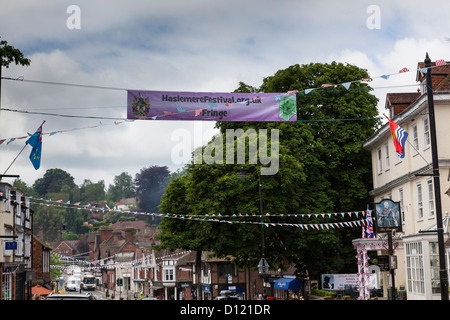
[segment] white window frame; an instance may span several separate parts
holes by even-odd
[[[18,232],[17,235],[17,240],[16,238],[17,244],[17,249],[15,251],[15,256],[23,256],[24,254],[24,250],[23,246],[24,240],[24,233],[22,232]]]
[[[377,163],[378,169],[377,167],[378,173],[379,174],[381,174],[383,169],[382,160],[383,162],[382,157],[382,151],[380,147],[378,150],[377,148]]]
[[[166,282],[171,282],[175,281],[175,268],[164,268],[163,271],[163,281]]]
[[[5,207],[6,212],[11,212],[11,190],[9,188],[5,188],[6,200],[6,209]]]
[[[423,117],[422,122],[423,120],[423,131],[424,129],[423,138],[424,136],[423,141],[424,145],[423,149],[425,150],[429,148],[430,148],[431,144],[430,139],[430,133],[429,118],[427,117]]]
[[[428,218],[430,218],[430,219],[435,217],[434,195],[433,183],[432,179],[428,179],[427,182],[428,203]]]
[[[389,144],[387,143],[384,148],[385,150],[385,171],[388,171],[390,168],[389,150]]]
[[[417,155],[418,154],[419,146],[418,131],[417,124],[414,124],[412,127],[412,138],[413,142],[412,143],[414,148],[412,153],[413,155]]]
[[[416,188],[417,196],[416,194],[417,212],[417,218],[418,220],[422,220],[423,218],[423,196],[422,191],[423,193],[421,181],[420,183],[419,181],[417,184],[416,182]]]
[[[49,251],[45,250],[42,253],[42,272],[50,272],[50,255]]]
[[[416,242],[406,243],[406,269],[407,273],[406,275],[408,286],[408,292],[410,293],[419,294],[423,295],[425,293],[424,272],[424,260],[423,255],[422,242]]]
[[[431,286],[432,294],[440,293],[441,292],[440,287],[440,274],[439,269],[440,271],[439,259],[438,246],[437,242],[429,242],[429,250],[430,264],[430,268]]]
[[[399,188],[398,191],[399,200],[400,204],[400,208],[401,220],[404,225],[405,222],[405,210],[403,205],[404,199],[403,188]]]
[[[13,299],[12,294],[12,289],[13,277],[14,273],[10,272],[6,272],[8,273],[3,273],[2,278],[2,284],[3,286],[2,295],[0,298],[2,300],[11,300]]]

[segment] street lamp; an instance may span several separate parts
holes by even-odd
[[[263,278],[263,284],[264,296],[265,294],[265,288],[264,284],[265,280],[265,274],[266,276],[269,272],[269,265],[265,258],[264,247],[264,234],[263,213],[262,190],[261,174],[258,171],[258,183],[259,195],[259,199],[261,230],[261,254],[262,256],[259,262],[258,267],[258,271],[259,275]],[[238,175],[239,178],[244,179],[247,175],[247,174],[242,166]]]
[[[439,258],[439,267],[441,295],[441,300],[449,300],[448,285],[448,278],[445,259],[445,245],[443,231],[442,211],[441,200],[438,155],[436,135],[435,115],[434,108],[434,100],[432,82],[431,60],[427,53],[424,62],[428,71],[426,74],[427,98],[429,118],[430,136],[433,170],[433,177],[435,198],[438,242]]]

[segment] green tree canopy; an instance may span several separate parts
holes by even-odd
[[[87,202],[96,201],[102,201],[106,200],[105,185],[104,181],[102,180],[99,181],[95,183],[88,179],[85,179],[80,187],[80,191],[81,201],[85,203]]]
[[[0,40],[0,59],[1,63],[0,70],[1,70],[1,66],[8,68],[10,64],[14,62],[17,65],[27,66],[30,65],[30,59],[24,57],[23,53],[18,49],[8,44],[6,40]]]
[[[350,90],[337,90],[333,88],[325,88],[305,94],[297,94],[297,122],[217,122],[225,144],[226,129],[279,129],[279,169],[276,175],[262,176],[262,194],[264,213],[277,214],[276,218],[264,217],[264,222],[305,223],[315,223],[314,218],[280,218],[288,214],[308,214],[363,210],[370,200],[369,194],[372,184],[370,152],[362,147],[362,142],[373,134],[378,124],[377,98],[370,93],[370,88],[366,83],[354,82]],[[166,189],[162,200],[161,211],[176,214],[191,215],[220,214],[259,214],[258,175],[261,165],[250,164],[248,160],[244,165],[196,164],[186,165],[186,175],[172,181]],[[299,272],[309,271],[313,275],[351,268],[356,272],[356,265],[350,240],[360,236],[360,228],[332,230],[304,230],[293,227],[264,227],[265,256],[272,268],[280,267],[284,261],[295,263]],[[237,223],[219,223],[174,219],[164,219],[160,225],[162,231],[160,238],[162,247],[212,251],[219,256],[232,255],[238,264],[256,267],[261,255],[260,225]],[[334,62],[330,64],[312,63],[308,65],[293,65],[265,78],[258,92],[284,92],[319,87],[323,84],[334,83],[343,83],[369,77],[367,71],[351,65]],[[240,83],[238,91],[253,92],[253,87]],[[244,180],[238,178],[240,166],[249,174]]]
[[[36,180],[33,185],[33,188],[39,195],[44,196],[49,193],[56,193],[60,192],[63,185],[67,185],[72,188],[76,186],[73,177],[68,173],[61,169],[55,168],[53,169],[48,169],[45,173],[43,177]]]
[[[131,175],[126,172],[122,172],[122,173],[114,178],[114,184],[109,185],[107,195],[108,193],[108,200],[116,202],[123,198],[130,198],[135,196],[135,189],[133,179]]]
[[[138,199],[139,203],[139,207],[142,211],[147,212],[158,212],[158,206],[160,205],[161,197],[164,192],[164,188],[167,186],[170,173],[167,166],[158,166],[154,165],[149,167],[143,168],[140,172],[136,174],[135,180],[136,190],[136,195]]]

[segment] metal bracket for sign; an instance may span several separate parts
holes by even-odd
[[[6,238],[10,239],[8,238],[13,238],[14,239],[19,237],[16,235],[9,235],[11,236],[2,235],[4,236],[0,235],[1,240],[2,239]]]

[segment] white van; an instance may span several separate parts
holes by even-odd
[[[65,286],[67,291],[79,291],[80,289],[80,278],[78,277],[71,276],[69,277],[68,278]]]

